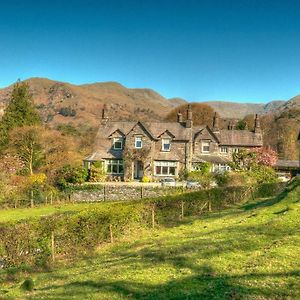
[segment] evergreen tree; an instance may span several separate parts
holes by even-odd
[[[28,125],[37,125],[41,124],[41,120],[39,115],[35,108],[32,100],[32,96],[29,90],[29,85],[24,82],[18,82],[14,85],[10,101],[8,105],[0,122],[0,146],[3,147],[7,145],[9,140],[9,132],[13,129],[18,127],[22,127]]]

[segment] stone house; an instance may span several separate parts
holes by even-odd
[[[141,179],[144,175],[153,179],[158,179],[162,177],[176,177],[183,171],[190,171],[196,168],[201,163],[206,162],[210,162],[214,171],[219,170],[225,170],[229,169],[228,164],[232,157],[232,153],[242,148],[247,149],[262,147],[262,137],[259,119],[257,114],[255,120],[255,127],[254,131],[242,130],[234,130],[230,123],[227,129],[219,129],[219,121],[217,115],[215,114],[212,128],[205,125],[201,126],[193,126],[191,105],[189,106],[186,113],[186,120],[183,120],[183,116],[180,112],[177,118],[177,122],[156,122],[112,121],[107,118],[105,109],[103,110],[101,124],[97,134],[93,153],[84,159],[85,165],[89,168],[93,162],[102,161],[108,175],[117,176],[125,180]]]

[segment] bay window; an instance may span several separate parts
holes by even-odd
[[[115,159],[111,160],[106,160],[106,173],[109,174],[123,174],[124,172],[123,160],[120,160]]]
[[[155,167],[155,175],[162,176],[174,176],[176,175],[177,163],[172,161],[155,161],[154,165]]]

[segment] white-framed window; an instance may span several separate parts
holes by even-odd
[[[239,148],[233,148],[233,153],[239,153]]]
[[[139,148],[138,149],[142,148],[142,137],[135,137],[135,148]]]
[[[207,153],[210,152],[210,143],[208,142],[202,142],[202,151],[203,153]]]
[[[220,152],[225,154],[228,153],[228,147],[224,146],[221,146],[220,151]]]
[[[124,172],[123,160],[120,160],[115,159],[111,160],[107,160],[105,161],[106,167],[106,173],[109,174],[123,174]]]
[[[114,138],[113,141],[113,148],[116,150],[122,150],[123,148],[123,138],[119,137],[120,138]]]
[[[171,143],[170,139],[162,139],[162,151],[170,151],[171,147]]]
[[[160,176],[175,176],[176,174],[177,167],[177,163],[173,161],[155,161],[154,164],[155,169],[154,171],[155,175]]]
[[[215,164],[214,167],[214,171],[222,172],[229,171],[230,169],[230,168],[227,164],[223,163],[218,163],[220,164]]]

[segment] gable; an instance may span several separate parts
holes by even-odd
[[[143,135],[148,137],[152,139],[154,139],[154,138],[150,132],[141,122],[137,122],[127,134],[126,136],[133,135]]]
[[[217,143],[219,142],[217,138],[214,134],[209,128],[210,127],[204,127],[204,128],[197,132],[194,137],[194,142],[200,141],[203,140],[208,140],[213,141]]]
[[[158,136],[158,138],[169,138],[174,139],[175,137],[176,136],[172,134],[169,130],[165,130],[163,133]]]
[[[121,130],[118,129],[116,130],[109,135],[108,138],[110,138],[123,137],[121,138],[125,137],[125,135]]]

